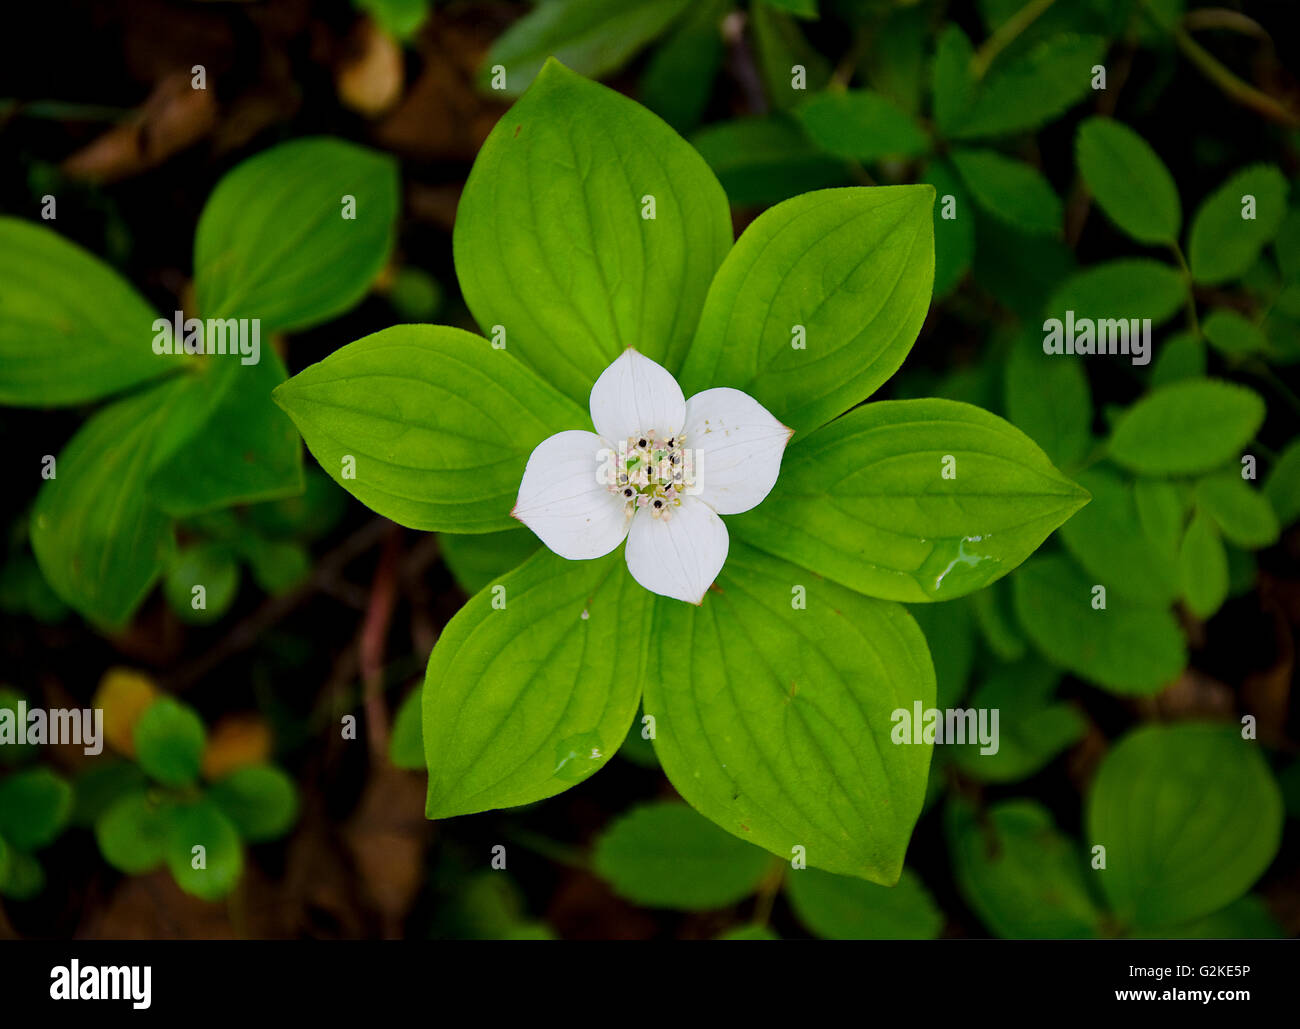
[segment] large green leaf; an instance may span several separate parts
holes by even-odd
[[[48,769],[40,767],[14,773],[0,780],[0,837],[19,850],[30,851],[44,846],[52,841],[67,823],[72,809],[73,791],[65,780]]]
[[[839,157],[869,162],[888,157],[911,157],[926,153],[930,140],[913,119],[880,94],[865,89],[841,92],[822,92],[794,109],[808,136],[822,149]]]
[[[47,407],[91,401],[177,369],[184,363],[181,359],[157,356],[152,350],[154,311],[125,280],[98,258],[43,226],[10,217],[0,217],[0,405]]]
[[[1035,235],[1059,235],[1062,229],[1063,205],[1042,173],[1031,166],[991,150],[955,149],[949,156],[977,202],[993,216],[1024,233]]]
[[[168,867],[180,888],[191,895],[207,900],[219,899],[229,893],[238,881],[243,868],[243,850],[235,827],[216,805],[206,798],[190,803],[178,804],[167,812],[165,859]]]
[[[1199,283],[1216,284],[1238,278],[1246,273],[1262,249],[1276,234],[1286,214],[1287,183],[1281,172],[1273,165],[1255,165],[1237,173],[1203,201],[1194,218],[1189,235],[1188,254],[1192,274]],[[1247,217],[1246,197],[1254,198],[1253,213]]]
[[[485,532],[515,527],[510,515],[529,454],[539,442],[560,430],[590,426],[588,414],[552,389],[506,350],[495,350],[485,339],[444,325],[393,326],[345,346],[275,389],[274,398],[294,421],[313,455],[332,478],[373,510],[404,525],[425,530]]]
[[[936,201],[934,207],[935,259],[934,296],[940,297],[952,290],[968,272],[974,255],[975,237],[974,213],[969,204],[969,197],[955,171],[947,161],[936,160],[927,167],[923,180],[936,188]]]
[[[1230,584],[1228,558],[1224,545],[1212,520],[1199,510],[1194,516],[1182,542],[1179,554],[1179,565],[1183,597],[1192,613],[1201,618],[1208,618],[1216,612],[1227,598]]]
[[[1079,474],[1078,483],[1092,494],[1092,502],[1062,527],[1060,535],[1066,546],[1085,570],[1108,589],[1142,603],[1158,606],[1170,604],[1179,592],[1179,576],[1173,547],[1156,545],[1142,528],[1134,488],[1107,468],[1093,467]]]
[[[710,124],[692,136],[691,142],[716,174],[732,204],[739,206],[768,206],[807,191],[846,184],[848,180],[845,162],[810,148],[806,135],[789,115],[778,114],[743,118]]]
[[[640,905],[695,910],[706,910],[731,905],[754,893],[773,862],[769,854],[726,833],[684,804],[665,801],[637,806],[611,823],[594,844],[593,869],[612,886],[616,893]]]
[[[605,557],[589,561],[566,561],[547,551],[541,551],[497,583],[474,596],[444,629],[430,657],[423,694],[425,754],[429,769],[428,817],[436,819],[529,803],[557,794],[594,773],[612,757],[625,737],[637,708],[650,639],[648,629],[653,597],[627,574],[621,547]]]
[[[1090,446],[1093,413],[1089,381],[1082,362],[1044,353],[1037,333],[1031,332],[1014,338],[1005,367],[1005,411],[1008,419],[1037,443],[1055,464],[1068,467],[1082,461]]]
[[[182,787],[192,785],[199,775],[207,734],[200,718],[191,707],[164,695],[157,699],[145,709],[132,728],[132,737],[138,762],[151,777],[166,786]]]
[[[981,84],[968,111],[950,134],[955,139],[970,139],[997,136],[1036,129],[1057,117],[1091,93],[1092,67],[1101,62],[1107,48],[1107,40],[1098,36],[1061,35],[1041,42],[1022,56],[999,63]]]
[[[960,27],[949,23],[939,37],[932,66],[932,104],[935,121],[940,132],[950,137],[960,126],[974,100],[976,86],[971,70],[974,51],[969,39]]]
[[[217,508],[293,496],[304,489],[301,439],[289,418],[271,400],[272,391],[286,379],[285,367],[277,354],[267,346],[257,365],[245,366],[232,359],[204,370],[206,375],[231,381],[212,385],[223,394],[203,428],[153,475],[148,489],[154,503],[173,517],[186,517]]]
[[[34,504],[31,526],[31,545],[47,582],[64,601],[90,619],[111,625],[124,623],[157,579],[172,541],[168,519],[153,503],[146,485],[156,468],[187,440],[203,417],[204,398],[197,393],[199,376],[184,375],[116,402],[94,414],[80,429],[58,457],[57,476],[44,484]]]
[[[1105,608],[1093,606],[1100,596],[1094,588],[1102,585],[1063,555],[1038,556],[1021,568],[1012,579],[1016,612],[1024,629],[1038,649],[1055,663],[1114,692],[1127,695],[1153,694],[1176,679],[1186,664],[1185,641],[1177,621],[1166,607],[1140,604],[1107,589]]]
[[[1210,516],[1228,541],[1245,548],[1256,549],[1268,546],[1276,542],[1280,533],[1279,521],[1265,494],[1251,488],[1235,468],[1205,477],[1197,483],[1195,493],[1198,510],[1203,511]]]
[[[1132,470],[1149,475],[1184,475],[1207,471],[1237,458],[1262,424],[1265,416],[1265,403],[1255,392],[1233,383],[1212,379],[1187,379],[1154,389],[1121,415],[1114,427],[1109,443],[1109,454],[1116,462]]]
[[[868,595],[909,602],[951,599],[981,588],[1017,566],[1089,498],[1085,492],[1055,469],[1040,449],[1013,425],[979,408],[954,401],[931,399],[868,403],[822,429],[788,451],[781,476],[769,497],[757,509],[729,520],[732,535]]]
[[[297,816],[298,806],[297,790],[292,780],[279,768],[267,763],[240,767],[213,785],[208,794],[209,798],[226,816],[238,830],[241,837],[251,842],[259,842],[277,838],[286,832]]]
[[[1003,939],[1091,938],[1100,935],[1102,915],[1089,893],[1084,877],[1086,865],[1078,846],[1055,828],[1050,811],[1031,800],[1006,800],[978,815],[963,799],[951,800],[946,811],[946,828],[955,877],[964,896],[990,930]]]
[[[861,596],[733,541],[726,566],[700,608],[658,598],[650,638],[662,642],[646,654],[645,714],[655,719],[655,751],[670,781],[692,806],[729,832],[789,860],[801,853],[811,866],[892,886],[898,879],[913,826],[921,810],[931,752],[929,743],[892,743],[893,712],[934,706],[935,676],[921,631],[901,606]]]
[[[1046,315],[1065,321],[1067,312],[1072,311],[1076,322],[1080,319],[1104,320],[1151,319],[1153,326],[1163,324],[1187,302],[1188,285],[1184,276],[1161,262],[1144,258],[1126,258],[1096,264],[1069,277],[1054,292],[1045,310]],[[1147,360],[1152,356],[1148,349]]]
[[[804,194],[767,210],[748,227],[719,270],[711,287],[681,379],[687,395],[716,385],[746,390],[795,431],[809,432],[868,396],[895,372],[912,347],[929,307],[934,267],[932,207],[934,187],[918,185],[833,189]]]
[[[515,97],[528,88],[549,57],[557,59],[580,74],[595,78],[618,69],[641,48],[662,34],[690,5],[690,0],[553,0],[540,4],[509,28],[495,41],[480,70],[481,85],[491,85],[497,65],[505,68],[504,93]]]
[[[1140,242],[1151,244],[1173,244],[1177,242],[1182,217],[1180,200],[1176,185],[1166,166],[1152,148],[1138,133],[1119,122],[1104,117],[1093,117],[1080,124],[1075,143],[1078,168],[1099,206],[1120,229]]]
[[[731,244],[732,230],[726,197],[704,160],[659,118],[627,98],[549,61],[530,89],[497,124],[480,151],[459,202],[453,240],[456,269],[465,300],[486,335],[500,325],[506,348],[585,408],[593,380],[628,346],[674,370],[682,362],[711,278]],[[654,197],[654,219],[642,217]]]
[[[845,876],[839,876],[809,868],[788,873],[786,889],[794,912],[803,924],[821,938],[845,940],[882,939],[935,939],[942,928],[945,917],[915,872],[905,867],[896,886],[888,887]]]
[[[195,289],[199,316],[206,319],[259,318],[264,346],[271,331],[301,329],[337,316],[361,299],[388,258],[392,244],[399,188],[396,164],[390,157],[335,138],[313,137],[280,144],[241,163],[217,184],[200,217],[194,244]],[[354,198],[354,217],[348,217],[347,197]]]
[[[1108,753],[1095,778],[1087,805],[1088,843],[1106,847],[1106,866],[1099,881],[1116,914],[1127,924],[1148,927],[1172,925],[1204,916],[1243,895],[1269,865],[1280,844],[1283,819],[1282,796],[1255,742],[1243,740],[1234,725],[1185,723],[1176,725],[1146,725],[1130,733]]]

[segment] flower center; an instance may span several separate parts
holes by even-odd
[[[619,442],[613,479],[607,488],[625,501],[628,515],[644,507],[653,517],[668,520],[690,487],[694,486],[694,470],[690,452],[685,449],[685,437],[681,433],[665,440],[658,440],[652,430]]]

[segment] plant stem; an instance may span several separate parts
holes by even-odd
[[[1187,309],[1189,328],[1198,338],[1201,334],[1196,309],[1196,303],[1192,277],[1188,263],[1182,250],[1177,241],[1172,241],[1169,246],[1187,280],[1188,294]]]
[[[1053,0],[1032,0],[1004,22],[998,28],[981,46],[972,59],[971,70],[975,80],[982,79],[994,59],[1055,2]]]
[[[1173,38],[1186,57],[1213,83],[1230,99],[1253,110],[1271,120],[1291,128],[1300,127],[1300,116],[1269,95],[1250,85],[1236,75],[1192,38],[1182,25],[1172,28]]]
[[[770,918],[776,896],[780,889],[784,879],[786,863],[783,859],[778,858],[760,884],[755,903],[754,915],[752,921],[755,926],[766,926]]]

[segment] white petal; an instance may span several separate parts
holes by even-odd
[[[577,430],[566,430],[547,438],[534,449],[526,465],[513,515],[536,534],[547,547],[561,557],[572,560],[590,559],[602,556],[613,550],[628,535],[629,521],[625,501],[610,493],[599,477],[603,454],[610,446],[596,433]]]
[[[593,424],[600,435],[615,445],[631,436],[654,431],[659,439],[668,439],[678,432],[685,418],[685,400],[680,386],[666,369],[630,347],[601,373],[593,386],[590,397],[590,408]]]
[[[777,480],[785,447],[793,432],[749,395],[737,389],[723,387],[706,390],[692,396],[686,406],[686,416],[683,428],[686,449],[693,452],[698,491],[695,495],[721,514],[737,514],[755,507],[768,495]]]
[[[696,498],[686,496],[667,522],[653,517],[644,507],[634,516],[626,550],[626,559],[630,573],[638,583],[651,592],[698,605],[725,563],[730,541],[725,525],[712,508]]]

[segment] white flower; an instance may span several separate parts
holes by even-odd
[[[720,514],[738,514],[757,506],[775,486],[786,444],[793,433],[744,391],[725,387],[705,390],[686,400],[673,375],[631,347],[602,372],[590,392],[590,412],[596,432],[566,430],[545,439],[530,454],[512,514],[532,530],[551,551],[571,561],[605,556],[627,538],[626,559],[632,578],[654,593],[699,605],[727,558],[729,539]]]

